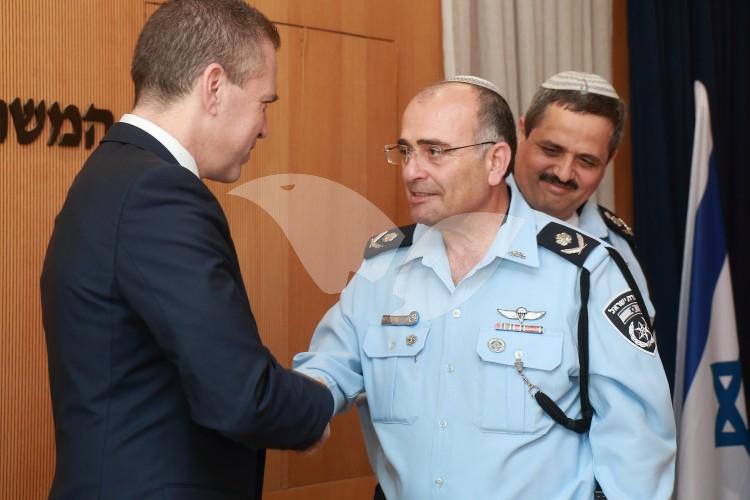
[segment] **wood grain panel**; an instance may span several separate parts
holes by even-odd
[[[612,53],[612,64],[613,84],[621,98],[625,101],[626,105],[629,109],[630,94],[628,45],[627,32],[627,1],[614,1],[612,6],[613,24]],[[632,158],[631,124],[628,116],[619,151],[614,163],[615,191],[615,212],[627,222],[632,225],[634,220],[633,203]]]
[[[330,500],[334,499],[345,500],[372,500],[374,489],[377,480],[373,477],[362,477],[350,479],[334,481],[306,486],[290,488],[284,490],[271,492],[264,494],[264,500]]]
[[[383,162],[382,147],[396,132],[397,116],[396,112],[397,80],[395,72],[391,71],[396,55],[394,43],[308,29],[305,48],[304,106],[298,120],[298,128],[290,147],[297,152],[292,166],[295,172],[317,175],[345,186],[363,197],[362,204],[353,202],[343,210],[336,209],[341,200],[321,199],[316,202],[328,206],[330,217],[306,222],[323,236],[315,251],[329,257],[328,272],[337,273],[345,280],[348,271],[355,272],[360,262],[365,242],[370,235],[382,230],[382,222],[371,216],[372,204],[392,220],[395,216],[397,184],[396,173]],[[356,415],[348,414],[333,420],[331,440],[318,455],[312,457],[289,454],[288,485],[295,486],[371,474],[365,453]],[[312,332],[325,312],[339,297],[322,292],[303,267],[297,255],[290,258],[290,299],[289,338],[291,354],[307,350]]]
[[[54,444],[44,339],[40,314],[38,282],[43,258],[54,217],[59,210],[70,183],[90,151],[82,145],[77,147],[46,146],[52,125],[47,115],[38,140],[21,146],[10,118],[6,139],[0,145],[0,289],[0,337],[2,344],[0,351],[0,499],[45,499],[54,469]],[[116,119],[132,105],[132,87],[129,76],[130,55],[143,20],[143,0],[121,0],[117,2],[101,2],[94,0],[71,0],[64,2],[32,0],[5,0],[0,5],[0,50],[3,69],[0,75],[0,99],[9,104],[17,96],[23,103],[32,98],[37,106],[43,99],[48,109],[55,101],[63,108],[74,104],[83,114],[90,104],[112,111]],[[72,126],[65,124],[60,133],[72,132]],[[103,128],[96,128],[97,142],[103,134]]]
[[[257,0],[251,3],[274,21],[282,23],[366,37],[393,40],[396,35],[396,16],[399,2],[394,0]]]

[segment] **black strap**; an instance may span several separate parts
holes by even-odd
[[[582,419],[570,419],[554,401],[541,391],[536,392],[533,396],[542,408],[554,421],[568,429],[580,434],[587,432],[590,428],[593,411],[589,398],[588,389],[589,366],[588,345],[588,303],[590,288],[590,274],[588,270],[582,267],[580,276],[581,304],[578,321],[579,382]]]
[[[373,499],[374,500],[387,500],[381,487],[379,483],[377,483],[375,489]]]
[[[611,247],[606,247],[612,259],[613,259],[623,275],[628,285],[632,291],[640,305],[645,308],[645,302],[638,286],[634,278],[622,256],[617,251],[617,250]],[[647,323],[648,328],[653,332],[653,326],[648,311],[644,309],[643,316]]]

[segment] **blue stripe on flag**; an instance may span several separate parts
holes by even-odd
[[[713,150],[709,158],[709,173],[706,188],[696,214],[693,248],[690,294],[686,340],[685,367],[685,379],[683,395],[683,402],[687,395],[701,359],[708,337],[713,297],[716,285],[726,254],[726,249],[716,165]]]

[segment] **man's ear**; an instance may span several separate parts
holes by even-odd
[[[511,149],[507,142],[498,142],[491,147],[487,157],[488,179],[488,183],[492,186],[498,186],[503,180],[510,163],[511,157]]]
[[[228,81],[223,67],[217,63],[212,63],[205,68],[198,78],[196,86],[204,110],[213,115],[218,114],[218,107],[223,97],[223,91]]]

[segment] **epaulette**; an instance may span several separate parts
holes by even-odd
[[[631,247],[635,247],[634,234],[633,229],[621,218],[609,210],[599,204],[598,209],[607,227],[625,239]]]
[[[582,267],[590,252],[600,244],[597,240],[587,235],[580,233],[574,228],[553,222],[549,222],[538,234],[537,239],[538,245],[543,247],[557,254],[578,266]]]
[[[416,224],[404,226],[387,230],[375,235],[369,239],[364,252],[364,258],[367,259],[386,251],[399,248],[411,246],[413,240],[413,236]]]
[[[574,228],[550,221],[537,235],[537,244],[557,254],[581,268],[579,272],[580,308],[578,316],[578,328],[577,337],[578,341],[579,375],[581,418],[569,418],[557,404],[539,388],[533,397],[546,413],[556,422],[568,429],[578,433],[586,433],[590,428],[591,422],[594,411],[590,401],[588,388],[589,378],[589,359],[588,346],[589,323],[588,304],[590,288],[590,273],[583,265],[592,250],[600,244],[596,239],[581,233]]]

